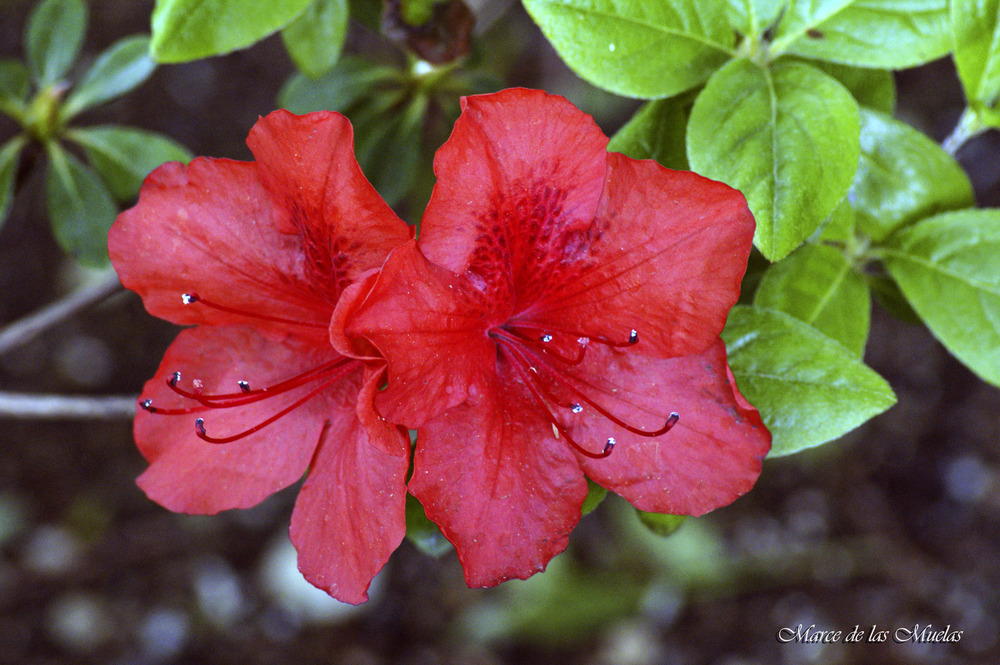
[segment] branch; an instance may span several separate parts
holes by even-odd
[[[0,418],[36,419],[51,420],[74,419],[105,420],[131,419],[136,414],[137,398],[133,396],[105,396],[99,397],[64,395],[19,393],[15,393],[0,391]]]
[[[32,340],[49,328],[55,325],[92,305],[105,299],[122,287],[114,271],[110,271],[95,283],[83,286],[60,299],[23,318],[8,325],[0,331],[0,355]]]

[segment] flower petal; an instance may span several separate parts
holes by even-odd
[[[625,341],[633,329],[639,331],[638,351],[648,355],[674,356],[700,352],[713,343],[723,328],[729,310],[737,301],[751,246],[755,223],[742,194],[730,187],[689,172],[667,170],[653,161],[637,161],[612,152],[608,157],[607,183],[586,246],[561,275],[549,280],[548,288],[516,316],[534,321],[553,332],[564,331]]]
[[[484,279],[489,288],[503,294],[512,288],[522,294],[538,281],[539,258],[556,263],[565,249],[558,245],[559,234],[584,230],[591,224],[603,185],[607,139],[591,118],[563,98],[532,90],[513,89],[490,95],[467,97],[462,100],[462,113],[449,140],[437,151],[434,167],[438,179],[422,221],[420,248],[431,261],[458,274],[469,269]]]
[[[380,266],[390,250],[411,238],[410,228],[396,216],[366,179],[354,155],[352,126],[343,115],[325,111],[299,116],[284,110],[278,110],[259,120],[251,131],[247,142],[257,161],[259,176],[273,203],[273,220],[282,232],[301,236],[305,255],[314,278],[314,288],[320,286],[334,303],[344,287],[363,271]]]
[[[358,604],[368,599],[367,589],[373,577],[382,568],[405,534],[406,475],[409,463],[409,439],[402,431],[378,418],[371,404],[382,372],[368,371],[358,402],[357,418],[336,418],[324,434],[312,468],[298,496],[292,516],[290,536],[299,554],[299,567],[306,579],[340,601]]]
[[[578,442],[593,441],[603,444],[609,435],[618,441],[610,455],[600,460],[578,456],[589,478],[622,496],[643,511],[696,516],[730,503],[752,487],[761,471],[761,462],[770,448],[770,435],[757,413],[741,396],[730,379],[723,342],[719,340],[703,353],[671,359],[655,359],[632,353],[596,348],[587,350],[590,357],[570,376],[578,389],[622,421],[650,432],[662,427],[671,412],[679,413],[679,420],[668,432],[656,437],[641,436],[621,429],[586,403],[582,412],[561,420]]]
[[[512,578],[524,579],[544,569],[548,561],[566,548],[569,533],[579,520],[588,488],[579,465],[565,444],[553,439],[551,425],[529,408],[529,397],[518,384],[494,380],[484,392],[437,418],[419,430],[410,490],[422,503],[429,518],[437,524],[456,548],[469,587],[491,586]]]
[[[361,356],[357,338],[364,338],[388,363],[388,387],[376,397],[376,407],[383,417],[411,428],[420,427],[428,419],[462,402],[476,390],[484,372],[489,370],[495,358],[495,347],[486,335],[488,324],[483,295],[466,280],[428,262],[417,249],[413,241],[393,251],[369,289],[353,288],[347,290],[337,308],[331,324],[331,339],[340,351]]]
[[[285,331],[290,324],[228,312],[198,303],[186,305],[181,294],[196,293],[209,301],[245,312],[301,322],[295,329],[324,333],[333,305],[317,297],[309,287],[311,277],[303,258],[301,237],[279,232],[272,219],[270,200],[258,181],[256,166],[252,163],[198,157],[188,166],[170,162],[156,169],[144,182],[137,205],[119,215],[109,234],[109,253],[123,285],[141,295],[149,313],[179,324],[218,324],[251,323],[259,327]]]
[[[224,444],[211,444],[196,436],[194,420],[203,416],[209,436],[224,437],[244,432],[278,413],[322,384],[314,381],[289,392],[228,409],[214,408],[178,415],[165,415],[166,410],[199,406],[196,401],[179,396],[167,384],[174,371],[182,372],[178,386],[190,391],[200,389],[203,395],[239,393],[238,381],[248,381],[252,390],[272,386],[303,372],[341,359],[329,346],[319,346],[291,337],[279,342],[267,340],[250,327],[201,327],[182,331],[166,353],[158,372],[146,385],[140,399],[149,399],[155,412],[139,410],[133,427],[137,444],[151,466],[136,481],[151,499],[174,511],[209,515],[225,509],[249,507],[301,478],[328,423],[355,417],[355,401],[361,377],[360,366],[334,383],[274,423],[236,441]]]

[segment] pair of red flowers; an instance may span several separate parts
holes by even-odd
[[[769,433],[735,386],[719,336],[746,266],[755,224],[741,194],[718,182],[607,152],[607,140],[593,121],[562,98],[523,89],[463,99],[463,114],[434,162],[438,180],[416,239],[366,181],[353,155],[352,130],[346,118],[329,111],[300,116],[279,110],[258,121],[247,140],[256,162],[198,158],[188,166],[166,163],[147,178],[135,207],[121,214],[110,233],[110,256],[125,286],[141,294],[150,313],[190,328],[181,332],[141,395],[134,436],[150,465],[137,482],[152,499],[173,510],[204,514],[251,506],[306,475],[290,523],[304,577],[341,601],[364,602],[369,583],[403,538],[405,493],[414,494],[456,549],[470,587],[531,576],[563,549],[580,515],[590,478],[645,511],[697,515],[727,504],[753,486],[770,443]],[[411,445],[405,427],[419,431],[409,479]]]

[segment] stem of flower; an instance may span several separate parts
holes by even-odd
[[[108,396],[94,397],[86,396],[0,392],[0,417],[8,418],[54,420],[84,419],[91,420],[108,420],[131,419],[136,413],[136,396]]]
[[[58,324],[85,309],[107,298],[121,288],[117,275],[111,270],[98,281],[84,285],[60,299],[13,323],[0,330],[0,355],[31,341],[51,327]]]

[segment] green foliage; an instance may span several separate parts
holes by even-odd
[[[896,401],[893,391],[880,376],[861,362],[853,352],[799,320],[781,312],[757,307],[736,306],[731,312],[723,336],[729,352],[729,360],[741,392],[759,411],[773,438],[770,456],[781,456],[819,445],[839,437],[893,405]]]
[[[971,108],[978,116],[978,131],[984,124],[1000,128],[1000,115],[997,111],[997,104],[1000,99],[1000,2],[996,0],[951,0],[950,7],[955,66]]]
[[[282,31],[282,39],[290,56],[300,70],[312,78],[317,78],[329,71],[339,58],[347,32],[349,9],[347,0],[314,0],[303,13]]]
[[[142,35],[136,35],[118,41],[101,54],[69,95],[61,109],[60,117],[64,121],[83,110],[93,107],[125,94],[145,81],[152,73],[156,66],[149,56],[149,38]]]
[[[768,260],[780,260],[811,235],[847,192],[857,168],[858,142],[858,104],[840,83],[817,69],[803,63],[784,61],[766,69],[746,60],[734,60],[715,73],[694,103],[687,129],[687,155],[693,170],[742,190],[758,223],[754,242]]]
[[[608,150],[622,153],[634,159],[654,159],[665,167],[684,171],[689,168],[685,147],[685,135],[691,100],[685,95],[678,97],[648,102],[610,140]]]
[[[87,18],[86,6],[82,0],[44,0],[31,14],[27,28],[25,48],[29,68],[33,77],[43,88],[58,82],[67,72],[79,53],[85,31]]]
[[[858,228],[873,239],[881,241],[898,228],[916,220],[943,211],[966,207],[973,203],[973,192],[968,178],[959,165],[932,140],[907,125],[875,111],[861,110],[861,158],[849,198],[858,213]]]
[[[870,320],[870,292],[864,277],[858,273],[842,251],[827,245],[805,244],[784,260],[771,266],[764,276],[757,290],[754,301],[754,306],[782,311],[806,323],[850,350],[858,357],[863,356]]]
[[[659,2],[646,2],[642,0],[524,0],[525,7],[567,64],[583,78],[600,87],[615,93],[640,98],[653,98],[671,96],[701,84],[734,54],[735,39],[722,3],[697,0],[663,0]]]
[[[0,147],[0,226],[5,221],[10,209],[13,199],[14,179],[18,166],[20,152],[24,142],[23,138],[15,137]]]
[[[165,162],[174,161],[188,162],[193,157],[187,149],[170,139],[157,133],[121,126],[110,125],[71,130],[67,136],[84,147],[88,160],[104,181],[115,198],[125,203],[136,196],[143,180],[152,170]]]
[[[13,117],[20,117],[24,112],[30,90],[30,86],[28,70],[22,62],[12,59],[0,60],[0,112]]]
[[[452,545],[443,535],[437,525],[428,519],[421,503],[412,494],[407,494],[405,510],[406,528],[406,538],[416,547],[425,554],[437,558],[452,550]]]
[[[885,263],[907,299],[932,332],[954,355],[985,380],[1000,386],[1000,209],[985,209],[944,213],[921,221],[893,236],[885,249]]]
[[[774,53],[785,53],[850,65],[878,68],[903,68],[915,66],[945,56],[951,49],[947,0],[793,0],[788,5],[775,29],[771,48]]]
[[[226,53],[246,47],[288,25],[310,5],[310,0],[282,0],[278,2],[259,2],[255,0],[157,0],[151,19],[152,32],[151,53],[154,59],[163,63],[183,62]]]
[[[51,143],[47,145],[50,162],[46,179],[48,212],[55,238],[64,250],[83,264],[96,267],[107,263],[107,233],[117,214],[118,210],[110,194],[96,174],[55,143]]]
[[[654,513],[647,512],[636,509],[635,512],[641,524],[651,532],[659,536],[665,537],[673,535],[685,522],[689,516]]]
[[[587,478],[588,486],[588,494],[581,508],[582,515],[587,515],[598,507],[604,500],[607,496],[608,490]]]
[[[891,71],[880,69],[869,69],[819,61],[810,61],[812,65],[832,76],[845,86],[855,99],[859,106],[890,114],[894,112],[896,104],[896,89],[895,80]]]

